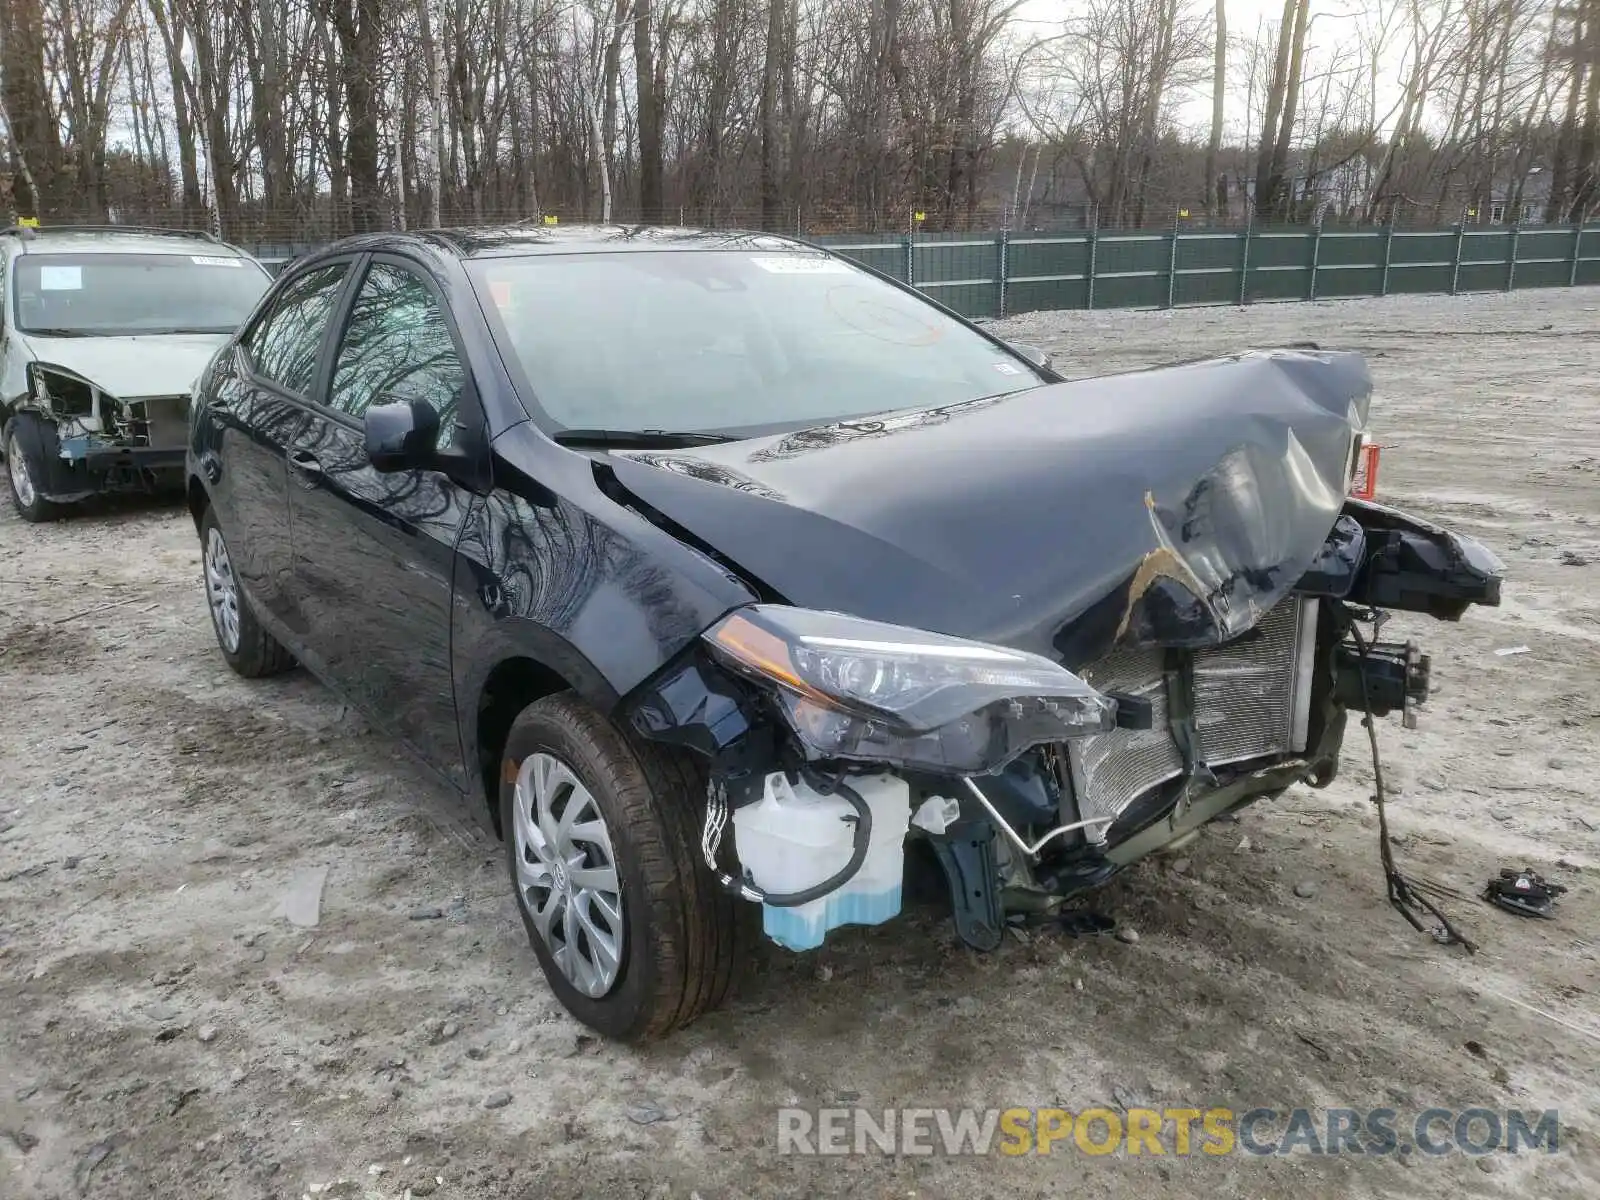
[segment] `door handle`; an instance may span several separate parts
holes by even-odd
[[[290,453],[288,457],[289,464],[296,470],[302,486],[314,489],[324,474],[324,469],[319,459],[309,451],[298,450]]]

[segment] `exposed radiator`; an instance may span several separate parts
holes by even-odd
[[[1068,756],[1074,790],[1083,817],[1116,815],[1136,796],[1182,772],[1182,758],[1168,727],[1168,705],[1162,665],[1165,652],[1159,649],[1120,650],[1080,674],[1101,691],[1127,692],[1152,701],[1153,716],[1150,730],[1117,730],[1104,734],[1069,741]]]
[[[165,449],[182,449],[188,442],[188,397],[181,395],[138,399],[125,401],[129,424],[129,434],[136,445]]]
[[[1195,712],[1203,760],[1212,767],[1261,756],[1305,749],[1310,687],[1298,686],[1308,676],[1315,645],[1316,599],[1291,598],[1275,607],[1244,639],[1195,653]]]
[[[1317,601],[1291,597],[1270,611],[1249,634],[1227,645],[1195,652],[1192,659],[1200,761],[1213,766],[1305,749],[1309,714],[1309,684],[1315,646]],[[1126,692],[1150,699],[1154,713],[1151,730],[1120,730],[1067,743],[1074,790],[1083,816],[1115,816],[1140,795],[1182,773],[1183,760],[1169,728],[1163,651],[1156,649],[1120,650],[1080,674],[1101,691]]]

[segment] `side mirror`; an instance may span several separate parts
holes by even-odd
[[[435,458],[441,427],[438,413],[431,404],[421,400],[387,402],[367,408],[363,422],[367,455],[373,467],[380,472],[391,472],[430,466]]]
[[[1011,350],[1037,367],[1044,370],[1052,370],[1052,359],[1048,353],[1036,347],[1008,342],[1007,345]]]

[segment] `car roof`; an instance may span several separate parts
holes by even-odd
[[[369,234],[349,237],[324,248],[317,254],[391,249],[424,248],[462,258],[576,254],[609,252],[742,250],[764,252],[820,252],[820,248],[797,239],[774,234],[742,230],[710,230],[676,227],[579,224],[547,226],[526,225],[460,228]]]
[[[246,251],[199,232],[133,229],[115,227],[56,226],[24,227],[18,226],[3,231],[15,240],[19,253],[55,253],[180,254],[248,258]]]

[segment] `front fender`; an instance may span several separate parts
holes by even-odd
[[[31,409],[24,409],[12,414],[5,422],[0,435],[8,444],[12,431],[40,468],[43,476],[34,482],[42,498],[55,503],[68,503],[93,495],[96,491],[81,467],[61,456],[58,434],[54,423],[48,416]]]

